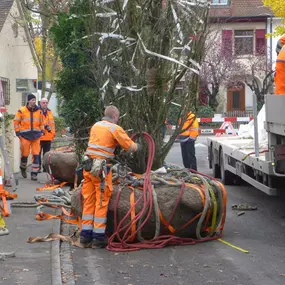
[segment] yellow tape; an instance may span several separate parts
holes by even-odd
[[[231,247],[240,251],[244,253],[248,253],[250,252],[239,247],[235,246],[232,244],[221,239],[219,239],[217,240]]]
[[[4,219],[1,214],[0,212],[0,228],[5,228],[6,226]]]

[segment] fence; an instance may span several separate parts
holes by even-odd
[[[200,133],[205,135],[208,134],[213,134],[222,132],[219,128],[221,127],[223,123],[228,122],[232,125],[234,130],[236,131],[238,130],[240,125],[243,124],[247,124],[253,119],[252,114],[252,112],[243,112],[237,111],[235,112],[228,112],[221,115],[223,116],[216,116],[212,118],[198,118],[199,123],[200,127]],[[167,125],[167,128],[166,135],[171,135],[173,134],[176,127],[171,125]],[[223,131],[227,133],[232,133],[232,131],[228,129],[228,130]],[[237,115],[235,114],[240,115],[237,117],[232,115]]]
[[[250,110],[246,111],[231,111],[225,112],[221,115],[224,117],[240,117],[238,118],[245,117],[251,117],[252,119],[253,115],[253,110]],[[238,129],[241,124],[246,124],[246,122],[232,122],[233,127],[236,129]]]

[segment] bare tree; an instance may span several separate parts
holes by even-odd
[[[41,73],[42,77],[42,94],[44,97],[46,92],[47,72],[47,61],[48,57],[47,52],[48,46],[52,44],[49,35],[49,30],[56,18],[57,13],[64,11],[68,11],[70,0],[18,0],[24,12],[24,16],[29,32],[34,44],[34,40],[36,36],[41,38],[41,56],[38,55],[40,66]],[[52,94],[54,86],[54,79],[58,62],[58,56],[54,56],[52,60],[51,69],[51,85],[50,90],[48,96],[48,101]]]
[[[232,52],[226,49],[223,45],[220,35],[221,31],[219,29],[218,32],[208,32],[208,38],[205,49],[205,52],[202,64],[201,75],[201,85],[205,93],[208,97],[208,102],[215,112],[219,104],[218,99],[219,92],[222,87],[227,87],[229,83],[236,81],[238,75],[244,73],[244,66]]]
[[[242,69],[243,73],[240,74],[241,78],[252,91],[254,91],[257,97],[258,105],[259,109],[264,103],[264,96],[270,92],[272,92],[274,79],[273,75],[274,71],[272,70],[272,66],[271,62],[268,62],[266,58],[265,52],[260,52],[260,55],[250,55],[244,64],[244,68]]]

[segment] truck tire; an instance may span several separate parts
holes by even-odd
[[[215,149],[211,148],[211,154],[212,164],[211,162],[212,168],[212,174],[214,178],[220,178],[221,176],[220,166],[219,165],[214,163],[214,150]]]
[[[221,178],[221,182],[225,185],[232,185],[234,184],[235,176],[234,174],[227,170],[225,170],[224,161],[224,155],[222,150],[221,149],[220,156],[220,166]]]

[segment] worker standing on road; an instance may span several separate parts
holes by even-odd
[[[278,40],[276,48],[277,56],[276,65],[276,69],[274,78],[275,84],[275,94],[280,95],[285,95],[285,44],[285,35],[284,35]]]
[[[99,247],[105,247],[107,244],[107,240],[105,237],[105,232],[106,226],[108,205],[112,194],[112,172],[109,165],[109,160],[113,158],[115,149],[118,143],[126,152],[130,153],[138,151],[138,144],[132,141],[125,131],[121,127],[116,124],[119,118],[119,110],[114,106],[108,106],[105,110],[105,115],[102,120],[94,124],[91,129],[88,147],[85,154],[84,169],[84,180],[82,190],[83,199],[84,197],[82,220],[82,230],[80,234],[80,243],[87,247],[92,241],[92,246]]]
[[[179,139],[181,147],[182,156],[184,167],[187,168],[192,169],[197,171],[197,162],[195,152],[195,142],[198,136],[199,132],[199,125],[198,120],[195,115],[191,112],[189,112],[187,116],[187,118],[182,128],[182,133],[179,135]]]
[[[40,140],[40,138],[44,132],[44,119],[40,109],[36,104],[36,96],[32,94],[28,94],[27,98],[27,102],[26,106],[21,107],[17,112],[14,119],[14,129],[17,137],[20,139],[21,157],[20,167],[22,176],[27,179],[27,174],[26,170],[27,166],[28,158],[31,149],[33,157],[32,158],[32,163],[31,180],[37,180],[37,176],[39,169]]]
[[[42,98],[40,102],[40,108],[44,117],[45,121],[44,122],[44,130],[45,128],[44,134],[40,139],[40,147],[41,145],[39,160],[39,167],[41,170],[41,160],[42,162],[41,155],[43,155],[44,156],[46,152],[49,152],[51,148],[51,142],[55,136],[55,125],[54,118],[52,112],[48,107],[48,101],[46,98]],[[43,169],[44,173],[45,172],[47,170]]]

